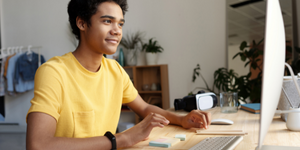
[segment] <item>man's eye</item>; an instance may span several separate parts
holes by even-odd
[[[124,23],[119,23],[119,26],[123,27],[124,25]]]
[[[111,20],[104,20],[104,23],[111,23]]]

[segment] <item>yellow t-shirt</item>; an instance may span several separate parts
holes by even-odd
[[[32,112],[40,112],[48,114],[52,116],[56,119],[57,123],[55,136],[60,137],[72,137],[81,138],[97,136],[103,136],[107,130],[108,131],[115,133],[119,119],[122,103],[128,103],[134,100],[137,96],[137,91],[133,85],[128,75],[120,65],[115,60],[107,59],[103,57],[100,68],[98,72],[91,72],[84,68],[77,60],[71,52],[70,52],[62,56],[53,57],[41,66],[40,66],[35,75],[34,96],[31,102],[31,106],[27,115]]]

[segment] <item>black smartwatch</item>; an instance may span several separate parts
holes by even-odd
[[[112,145],[112,149],[110,150],[116,150],[116,139],[114,135],[109,131],[107,131],[104,136],[105,136],[111,141]]]

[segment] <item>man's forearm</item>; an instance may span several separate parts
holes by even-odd
[[[171,124],[182,125],[182,120],[184,116],[182,115],[181,115],[174,113],[171,112],[158,107],[153,105],[149,105],[145,110],[145,113],[141,116],[144,117],[145,117],[152,112],[153,113],[157,113],[163,116],[170,121]]]
[[[108,150],[112,148],[111,142],[107,137],[103,136],[99,137],[83,138],[73,138],[57,137],[53,137],[42,140],[42,139],[34,141],[34,142],[27,141],[26,148],[28,150],[41,150],[39,149],[48,150],[86,150],[84,149],[93,150]],[[126,147],[128,146],[128,141],[126,141],[126,137],[123,136],[125,135],[119,134],[115,134],[117,146],[117,148]]]

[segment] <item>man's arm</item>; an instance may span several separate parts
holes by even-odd
[[[159,114],[163,116],[173,124],[179,125],[185,128],[193,128],[191,127],[200,128],[205,128],[207,129],[211,122],[211,115],[209,112],[205,112],[198,110],[194,110],[185,116],[176,114],[169,111],[164,110],[158,107],[147,103],[138,95],[136,99],[133,101],[127,104],[131,109],[141,117],[143,118],[147,116],[147,115],[151,113],[155,113]]]
[[[38,112],[33,112],[28,115],[27,123],[27,127],[26,148],[28,150],[75,150],[103,150],[107,149],[108,150],[112,148],[111,142],[107,137],[103,136],[94,137],[88,138],[75,138],[55,137],[56,125],[56,120],[51,116],[47,114]],[[163,125],[167,125],[168,123],[165,118],[160,115],[151,113],[145,119],[135,126],[130,129],[118,134],[115,134],[117,146],[117,148],[128,147],[133,145],[147,138],[154,127],[163,127]],[[139,132],[141,134],[135,134]]]
[[[90,150],[111,149],[111,142],[106,136],[87,138],[72,138],[58,137],[54,137],[56,129],[56,120],[51,116],[47,114],[38,112],[33,112],[28,115],[27,125],[26,146],[26,150],[66,150],[70,149],[75,150],[82,150],[86,149]],[[117,147],[125,147],[126,142],[124,137],[123,139],[121,134],[116,136],[117,143]]]

